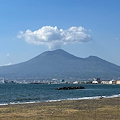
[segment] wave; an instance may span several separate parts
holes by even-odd
[[[0,104],[0,106],[3,105],[1,106],[5,105],[16,104],[26,104],[35,103],[48,102],[55,102],[59,101],[72,100],[83,100],[94,99],[98,99],[101,97],[99,96],[92,96],[94,97],[89,97],[75,98],[69,98],[65,99],[51,100],[41,101],[37,101],[23,102],[18,101],[16,102],[4,103]],[[120,94],[116,95],[108,96],[101,96],[104,98],[113,98],[120,97]]]
[[[45,102],[54,102],[59,101],[72,100],[81,100],[94,99],[99,99],[101,96],[95,96],[91,97],[87,97],[77,98],[69,98],[65,99],[53,100],[49,100]],[[104,98],[111,98],[120,97],[120,94],[116,95],[108,96],[102,96]]]

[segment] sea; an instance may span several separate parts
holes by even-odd
[[[0,84],[0,105],[17,104],[31,103],[44,102],[49,102],[67,100],[76,100],[93,99],[97,99],[101,96],[103,96],[105,98],[107,98],[120,97],[120,85],[110,85],[92,84],[81,84],[77,85],[69,84]],[[56,88],[63,87],[67,87],[70,86],[82,86],[86,88],[84,89],[66,90],[56,90]]]

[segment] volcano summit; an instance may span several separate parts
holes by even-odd
[[[49,51],[47,51],[25,62],[13,65],[7,66],[1,66],[0,69],[0,77],[9,78],[36,78],[34,77],[41,78],[71,78],[69,77],[78,78],[83,78],[87,79],[89,78],[98,77],[106,79],[111,79],[120,77],[120,66],[118,66],[114,64],[104,60],[95,56],[90,56],[86,58],[80,58],[70,54],[65,51],[61,49],[57,49],[59,50]]]

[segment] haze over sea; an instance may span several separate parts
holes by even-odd
[[[90,99],[96,99],[102,96],[106,98],[115,97],[120,97],[120,85],[102,85],[86,84],[80,85],[85,87],[85,89],[69,90],[56,90],[56,88],[66,86],[80,86],[78,85],[62,84],[0,84],[0,105],[12,104],[25,103],[43,102],[48,102],[48,101],[52,102],[53,101],[70,100]]]

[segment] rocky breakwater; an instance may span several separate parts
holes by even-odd
[[[71,90],[74,89],[72,90],[77,89],[85,89],[85,87],[81,86],[71,86],[69,87],[62,87],[55,89],[58,90]]]

